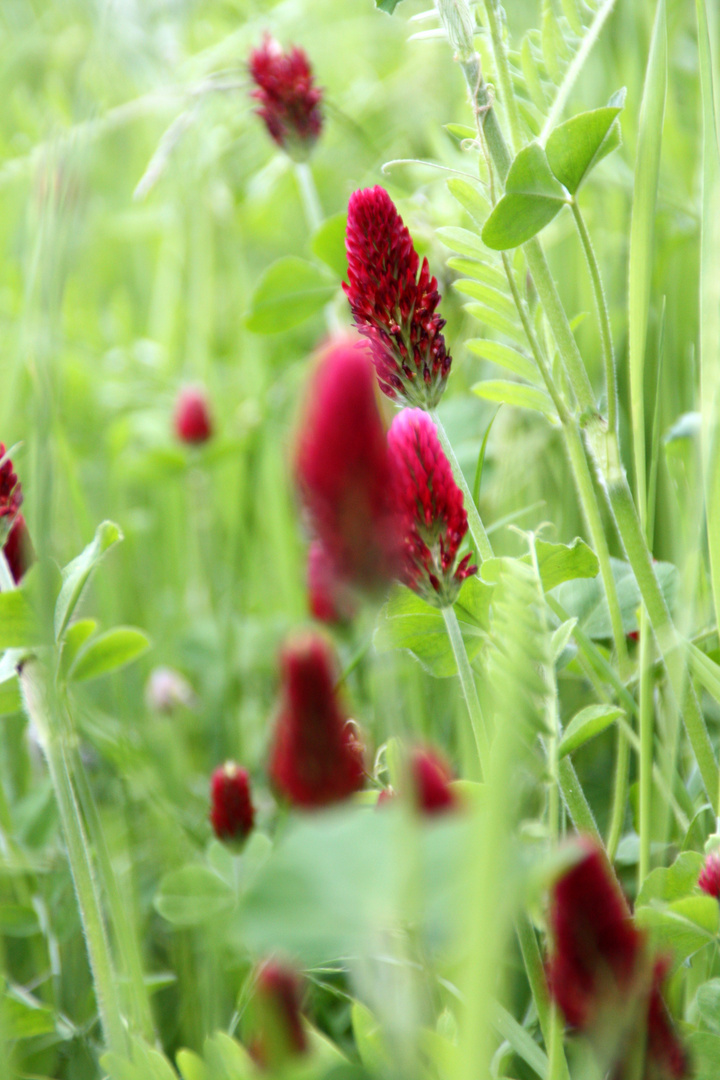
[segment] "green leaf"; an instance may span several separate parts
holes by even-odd
[[[687,1044],[694,1067],[692,1072],[693,1080],[716,1080],[720,1073],[720,1039],[718,1035],[706,1032],[694,1031],[688,1037]]]
[[[566,202],[564,191],[551,172],[545,153],[538,143],[534,142],[523,148],[515,158],[508,173],[504,194],[488,218],[482,232],[482,240],[493,250],[506,250],[520,245],[533,237],[554,218]]]
[[[663,908],[652,906],[639,907],[634,915],[637,926],[651,931],[655,946],[660,949],[671,949],[677,963],[681,963],[709,943],[714,943],[718,933],[720,908],[716,900],[709,896],[689,896],[676,901]]]
[[[61,664],[63,673],[67,675],[78,653],[97,629],[97,620],[88,618],[76,622],[69,626],[65,632],[63,639]]]
[[[353,1034],[358,1054],[363,1065],[374,1074],[387,1075],[391,1070],[392,1062],[384,1039],[382,1027],[373,1014],[361,1002],[355,1001],[352,1006],[351,1013]]]
[[[375,649],[380,653],[402,648],[410,652],[430,674],[440,678],[456,676],[457,670],[442,613],[406,587],[398,586],[380,612],[373,640]],[[470,660],[480,651],[483,639],[479,626],[486,624],[492,588],[470,577],[463,585],[455,608]]]
[[[190,1050],[186,1049],[181,1049],[176,1056],[176,1061],[178,1069],[183,1080],[210,1080],[210,1075],[205,1064],[197,1054]]]
[[[52,1010],[38,1001],[35,997],[21,987],[8,987],[0,1004],[4,1040],[8,1043],[18,1040],[34,1038],[57,1032],[56,1023]]]
[[[33,609],[23,589],[19,588],[0,593],[0,651],[10,648],[25,648],[39,642],[39,633]]]
[[[376,6],[379,10],[383,11],[389,14],[393,14],[396,6],[402,0],[375,0]]]
[[[477,338],[466,341],[466,346],[468,350],[484,359],[503,367],[519,377],[531,382],[537,382],[540,377],[537,369],[532,361],[520,352],[504,344],[489,339]]]
[[[475,384],[472,388],[475,394],[484,399],[540,412],[549,418],[555,418],[557,414],[551,398],[546,392],[538,387],[502,380],[487,380]]]
[[[28,937],[39,932],[40,928],[36,911],[32,907],[15,904],[0,904],[0,933],[13,937]]]
[[[484,282],[467,278],[461,278],[453,283],[453,287],[461,294],[480,301],[492,308],[507,319],[512,321],[515,317],[516,311],[514,303],[509,296]]]
[[[139,658],[150,646],[150,641],[142,631],[133,627],[117,627],[91,640],[79,653],[69,672],[69,679],[78,682],[96,678],[106,675],[127,665]]]
[[[331,268],[338,277],[343,280],[347,279],[348,270],[347,257],[345,245],[345,238],[347,219],[347,212],[342,212],[325,220],[314,234],[311,244],[311,250],[318,258]]]
[[[469,230],[457,227],[441,227],[436,230],[436,236],[451,250],[465,256],[483,261],[487,256],[487,252],[479,237]]]
[[[213,1080],[250,1080],[257,1075],[257,1069],[245,1048],[224,1032],[216,1032],[213,1036],[205,1040],[204,1047],[204,1053],[209,1073]]]
[[[234,891],[217,874],[201,865],[190,865],[167,873],[161,880],[159,890],[154,900],[154,906],[161,916],[176,926],[189,926],[198,925],[225,915],[232,907],[235,901]]]
[[[720,1035],[720,978],[715,978],[702,985],[697,992],[696,1000],[698,1011],[702,1019],[715,1035]],[[715,1075],[720,1075],[720,1052],[717,1058],[718,1071]],[[717,1046],[720,1047],[720,1039]]]
[[[496,1002],[494,1008],[493,1025],[503,1038],[509,1042],[516,1054],[530,1066],[536,1074],[544,1080],[548,1073],[548,1059],[543,1050],[539,1047],[530,1034],[503,1006]]]
[[[62,572],[63,583],[56,603],[54,620],[55,636],[58,641],[66,628],[79,601],[86,585],[97,564],[112,546],[123,539],[122,532],[116,524],[110,521],[104,521],[98,527],[93,540],[78,557],[69,563]]]
[[[456,200],[474,220],[481,228],[488,215],[489,204],[487,200],[474,185],[460,178],[454,177],[447,180],[447,188]]]
[[[579,578],[595,578],[599,571],[599,565],[596,555],[582,539],[576,537],[570,545],[556,544],[537,539],[535,545],[539,571],[544,590],[549,591],[564,582],[572,581]],[[499,580],[505,564],[508,560],[504,558],[495,558],[484,561],[482,565],[482,577],[485,582],[495,583]],[[529,554],[513,561],[531,565],[531,559]]]
[[[548,162],[555,176],[567,189],[571,195],[575,194],[591,170],[606,156],[619,145],[619,128],[614,122],[622,107],[605,107],[577,115],[554,129],[547,142],[546,151]]]
[[[605,705],[593,705],[580,710],[572,719],[565,729],[559,748],[559,757],[563,758],[567,754],[573,752],[599,734],[624,714],[624,710],[616,707]]]
[[[561,584],[554,595],[569,617],[577,617],[579,628],[594,641],[612,638],[612,628],[601,578],[592,580],[576,580]],[[611,564],[620,606],[623,626],[626,634],[638,629],[637,613],[641,603],[640,592],[629,564],[621,560],[611,558]],[[661,589],[668,605],[672,611],[679,578],[677,569],[670,563],[657,562],[653,565]]]
[[[646,906],[656,901],[671,902],[693,894],[697,886],[697,882],[703,863],[703,856],[696,852],[685,852],[679,856],[671,866],[657,868],[651,872],[645,880],[636,899],[636,907]]]
[[[325,306],[333,296],[337,288],[336,282],[329,282],[324,272],[313,264],[295,256],[287,256],[276,261],[262,274],[250,302],[250,308],[246,318],[246,327],[254,333],[272,334],[287,330],[301,323]]]
[[[0,682],[0,717],[12,715],[22,710],[22,701],[18,681],[16,677]]]

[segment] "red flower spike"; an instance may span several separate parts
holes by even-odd
[[[244,841],[253,828],[255,811],[251,799],[248,772],[231,761],[213,771],[211,779],[211,801],[210,820],[216,836],[222,841]]]
[[[260,47],[252,51],[249,60],[249,73],[256,86],[250,96],[260,104],[257,113],[263,120],[272,139],[292,157],[299,160],[305,160],[321,132],[323,121],[321,106],[323,91],[314,85],[312,68],[304,51],[295,45],[285,54],[278,42],[267,33]]]
[[[580,841],[584,854],[554,885],[550,914],[554,951],[548,962],[548,975],[551,993],[571,1025],[587,1033],[606,1009],[619,1009],[630,1004],[643,974],[644,937],[633,925],[628,907],[602,848],[592,838],[584,837]]]
[[[27,571],[35,560],[36,556],[23,514],[19,512],[15,518],[3,548],[3,554],[7,562],[15,584],[19,584]]]
[[[458,808],[459,804],[455,794],[449,785],[452,779],[452,771],[437,751],[429,748],[417,748],[410,754],[410,768],[416,803],[420,811],[427,815],[433,815]]]
[[[19,512],[23,499],[21,488],[13,468],[12,461],[7,457],[4,444],[0,442],[0,543],[4,543],[10,533],[13,523]]]
[[[303,1025],[301,1007],[302,983],[295,970],[270,959],[260,966],[257,973],[253,1008],[255,1031],[251,1046],[251,1055],[262,1068],[278,1069],[288,1062],[292,1057],[306,1053],[308,1049],[307,1039]]]
[[[333,578],[370,591],[380,590],[396,577],[402,564],[402,530],[394,498],[390,461],[385,432],[376,401],[372,365],[366,349],[355,339],[341,338],[329,343],[311,378],[296,451],[296,480],[314,532],[322,546]]]
[[[476,572],[477,567],[469,565],[472,555],[468,554],[458,563],[458,551],[468,529],[462,493],[454,480],[450,464],[441,447],[435,427],[428,415],[420,409],[405,409],[394,418],[388,434],[388,445],[394,464],[397,502],[405,524],[405,564],[403,578],[406,583],[434,606],[445,607],[453,603],[464,580]]]
[[[269,776],[276,789],[294,806],[307,809],[322,807],[347,798],[362,787],[365,775],[362,749],[339,704],[335,690],[335,665],[329,645],[318,635],[308,634],[291,641],[281,655],[281,703],[270,756]]]
[[[382,187],[355,191],[349,201],[346,240],[348,263],[348,283],[343,285],[358,330],[369,340],[380,387],[389,397],[402,403],[429,408],[436,406],[443,392],[451,364],[442,332],[445,322],[436,311],[440,298],[435,277],[430,277],[427,258],[421,264],[410,235],[389,195]]]
[[[690,1074],[690,1065],[688,1056],[677,1035],[661,993],[661,988],[668,969],[668,960],[662,957],[654,964],[648,1010],[646,1052],[646,1066],[643,1080],[685,1080]]]
[[[698,884],[701,890],[720,901],[720,851],[716,850],[707,855],[702,869],[698,879]]]
[[[185,387],[179,394],[175,408],[174,420],[176,435],[183,442],[190,444],[200,444],[205,442],[212,436],[213,428],[206,393],[201,387]]]
[[[338,575],[333,562],[320,541],[316,540],[311,543],[308,553],[307,574],[308,600],[310,612],[317,620],[331,624],[341,624],[350,620],[357,609],[350,591]]]

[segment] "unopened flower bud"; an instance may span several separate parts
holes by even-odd
[[[473,38],[474,34],[474,27],[472,15],[467,0],[436,0],[436,6],[446,31],[452,47],[456,54],[457,58],[461,62],[469,60],[475,51]]]
[[[321,106],[323,91],[314,85],[312,68],[305,52],[295,45],[285,54],[278,42],[267,33],[261,46],[251,52],[249,60],[249,73],[256,87],[250,95],[260,104],[257,113],[264,121],[270,137],[294,159],[305,160],[321,132],[323,120]]]
[[[223,841],[243,841],[253,828],[255,811],[251,799],[248,771],[232,762],[227,762],[213,772],[211,779],[211,799],[210,820],[216,836]]]
[[[182,389],[176,402],[174,418],[176,435],[183,442],[190,444],[200,444],[205,442],[212,436],[213,428],[207,397],[204,390],[200,387],[189,386]]]

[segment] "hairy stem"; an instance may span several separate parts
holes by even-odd
[[[436,410],[432,410],[430,414],[435,425],[443,449],[451,465],[454,477],[463,494],[465,507],[468,517],[468,525],[475,549],[475,554],[480,562],[493,557],[493,550],[471,492],[463,474],[445,430]]]
[[[448,635],[455,659],[463,693],[467,707],[481,768],[483,772],[487,766],[489,750],[489,741],[487,728],[477,693],[474,675],[470,664],[458,621],[453,607],[449,606],[442,609],[444,619]]]

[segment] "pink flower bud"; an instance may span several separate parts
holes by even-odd
[[[272,139],[292,157],[301,160],[307,157],[322,129],[323,119],[321,107],[323,91],[314,85],[312,68],[305,52],[295,45],[285,54],[278,42],[267,33],[261,46],[251,52],[249,60],[249,73],[256,87],[250,95],[259,103],[258,114],[263,120]]]
[[[701,890],[720,901],[720,851],[716,850],[708,854],[698,879],[698,884]]]
[[[178,438],[183,442],[190,444],[199,444],[208,440],[213,432],[213,427],[206,395],[202,388],[189,386],[182,389],[177,399],[174,416],[175,430]]]
[[[443,608],[453,603],[464,580],[475,572],[478,567],[469,565],[472,555],[468,554],[458,563],[458,552],[468,527],[462,492],[455,482],[449,462],[441,447],[435,427],[428,415],[420,409],[405,409],[395,416],[388,434],[388,447],[393,459],[398,506],[403,515],[405,526],[405,565],[403,577],[406,583],[433,605]]]
[[[214,770],[211,779],[211,799],[210,820],[216,836],[222,841],[243,841],[253,828],[255,811],[251,799],[248,772],[232,762],[228,762]]]
[[[317,808],[345,799],[363,786],[364,778],[363,754],[352,727],[341,708],[335,689],[335,666],[330,647],[322,637],[309,633],[288,642],[281,656],[281,702],[270,754],[269,775],[277,791],[296,807]]]
[[[458,799],[450,786],[453,776],[448,765],[436,750],[429,748],[416,748],[411,752],[410,759],[411,774],[417,806],[425,815],[432,815],[459,808]]]
[[[436,406],[443,392],[451,364],[441,331],[445,323],[436,310],[441,299],[435,278],[430,276],[427,258],[421,265],[410,234],[387,192],[377,186],[354,192],[349,201],[346,240],[348,263],[348,283],[343,285],[358,329],[369,341],[380,387],[389,397],[404,403],[429,408]]]
[[[402,559],[402,532],[395,502],[393,478],[385,433],[375,397],[374,376],[367,350],[354,339],[344,337],[331,342],[320,358],[310,382],[296,450],[296,479],[314,534],[321,543],[334,578],[370,591],[379,590],[397,575]]]
[[[262,1068],[278,1069],[294,1057],[306,1053],[308,1049],[307,1039],[303,1025],[301,1008],[302,982],[294,970],[274,960],[268,960],[258,968],[252,1010],[255,1030],[251,1046],[251,1055]]]
[[[20,583],[23,577],[36,558],[35,553],[23,514],[18,513],[14,521],[2,550],[16,585]]]
[[[356,606],[351,591],[339,576],[331,559],[320,541],[316,540],[310,544],[308,553],[307,574],[308,600],[311,613],[317,620],[332,624],[341,624],[351,619],[355,612]]]

